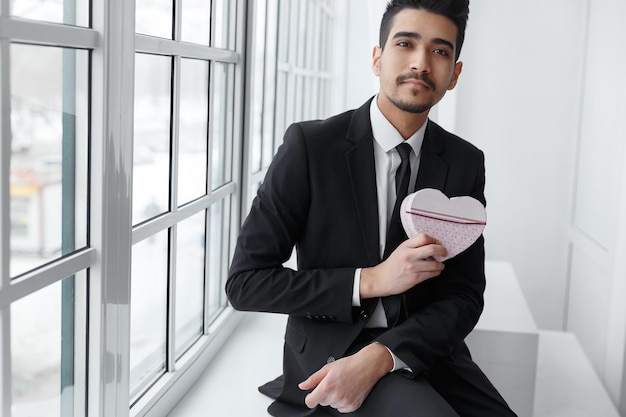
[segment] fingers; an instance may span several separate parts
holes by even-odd
[[[414,249],[413,254],[419,259],[432,260],[436,257],[443,257],[447,255],[447,251],[445,247],[442,246],[441,242],[434,238],[425,234],[419,234],[405,241],[401,246],[411,249]]]
[[[337,410],[341,413],[345,413],[352,412],[359,408],[361,403],[359,402],[350,401],[350,397],[347,395],[342,395],[334,390],[329,390],[320,385],[319,385],[305,397],[305,403],[308,408],[312,409],[318,406],[328,406]]]
[[[412,247],[418,247],[427,245],[432,244],[436,244],[440,245],[442,243],[441,242],[434,238],[430,236],[423,233],[421,233],[409,239],[408,238],[407,243]]]
[[[312,409],[318,406],[329,406],[336,409],[342,413],[351,412],[356,410],[360,406],[360,402],[356,403],[352,398],[354,393],[346,385],[337,382],[337,374],[332,376],[330,370],[331,366],[326,365],[297,386],[301,389],[306,390],[314,389],[310,393],[305,396],[305,403],[308,408]]]
[[[333,404],[328,396],[332,395],[320,386],[316,386],[314,390],[305,396],[305,403],[308,408],[312,409],[319,405],[322,406],[332,406]]]
[[[308,408],[314,408],[318,405],[328,405],[326,404],[322,404],[323,394],[321,390],[314,389],[317,387],[324,378],[327,373],[326,366],[317,372],[313,374],[306,380],[302,382],[298,385],[299,389],[305,391],[313,389],[313,391],[305,397],[305,402]]]
[[[322,404],[321,401],[321,396],[318,394],[317,390],[313,390],[312,392],[305,396],[305,403],[308,408],[312,409],[318,406],[319,405],[329,405],[327,404]]]
[[[310,390],[314,388],[318,385],[322,378],[317,376],[319,372],[318,370],[318,372],[312,375],[304,381],[299,384],[298,387],[302,390]]]

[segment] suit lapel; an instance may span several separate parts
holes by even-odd
[[[354,112],[345,138],[354,145],[346,152],[346,161],[349,173],[357,213],[370,266],[380,263],[379,245],[378,218],[378,210],[373,140],[369,110],[370,100]]]
[[[346,153],[346,160],[358,217],[367,252],[368,260],[371,265],[377,265],[381,260],[379,250],[379,238],[378,227],[372,227],[379,223],[373,138],[369,109],[372,100],[368,100],[365,104],[355,111],[345,138],[354,145]],[[443,136],[438,125],[429,120],[421,150],[420,163],[417,176],[415,190],[426,188],[434,188],[444,191],[449,165],[443,157],[445,149]]]
[[[420,162],[415,189],[415,191],[426,188],[433,188],[443,191],[448,173],[448,163],[444,160],[442,156],[445,149],[442,136],[438,133],[439,126],[429,120],[426,130],[424,140],[421,151]]]

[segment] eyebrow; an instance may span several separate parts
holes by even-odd
[[[393,39],[405,37],[411,38],[417,40],[421,40],[422,36],[415,32],[400,31],[396,33],[393,37]],[[438,45],[444,45],[450,47],[454,52],[454,44],[446,39],[440,38],[432,38],[431,42]]]

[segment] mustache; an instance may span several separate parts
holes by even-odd
[[[434,90],[435,88],[435,83],[431,80],[427,74],[421,73],[406,73],[408,74],[403,74],[399,76],[398,75],[397,82],[399,84],[408,80],[412,79],[421,81],[427,84],[430,88]]]

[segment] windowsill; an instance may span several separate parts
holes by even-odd
[[[209,365],[200,378],[171,413],[168,417],[186,417],[207,414],[209,409],[212,416],[258,416],[269,415],[265,410],[273,401],[256,390],[259,386],[281,374],[283,337],[287,316],[263,313],[240,313],[244,316],[237,328],[216,357]]]
[[[509,333],[513,335],[538,334],[539,342],[534,399],[527,414],[536,417],[585,417],[590,416],[619,417],[606,391],[574,335],[566,332],[547,332],[537,330],[532,317],[528,314],[526,305],[516,280],[508,280],[508,286],[494,280],[514,273],[506,263],[489,262],[490,291],[485,294],[489,305],[477,327],[478,331]],[[283,339],[286,316],[266,313],[241,313],[243,318],[235,331],[198,380],[170,413],[168,417],[185,417],[209,414],[222,417],[237,416],[268,416],[266,409],[273,401],[257,391],[257,387],[281,374]]]

